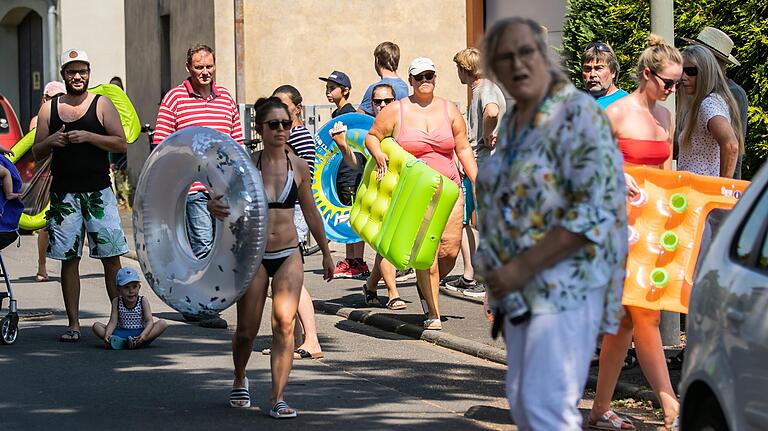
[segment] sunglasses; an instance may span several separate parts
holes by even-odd
[[[694,66],[689,66],[691,67],[684,67],[683,69],[683,73],[690,77],[694,77],[697,76],[698,72],[698,68]]]
[[[394,98],[389,98],[377,99],[373,98],[372,101],[374,105],[381,105],[382,103],[386,105],[387,105],[395,100]]]
[[[610,47],[606,44],[601,42],[596,42],[594,43],[590,43],[584,50],[584,52],[586,52],[592,49],[593,49],[600,52],[612,53],[612,51]]]
[[[270,129],[274,131],[278,130],[282,125],[282,129],[286,130],[290,130],[292,124],[292,120],[271,120],[269,121],[263,122],[260,124],[267,124],[269,128]]]
[[[424,72],[417,75],[413,75],[414,80],[418,82],[421,81],[427,80],[428,81],[433,79],[436,73],[432,72]]]
[[[651,73],[662,81],[664,85],[663,84],[664,90],[670,91],[673,87],[676,87],[682,85],[682,80],[676,80],[666,79],[658,75],[655,71],[651,70]]]
[[[80,69],[76,70],[68,69],[64,71],[65,75],[70,78],[74,78],[78,73],[81,77],[88,76],[90,72],[90,70],[88,69]]]

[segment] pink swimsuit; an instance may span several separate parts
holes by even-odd
[[[461,181],[454,155],[455,145],[450,118],[448,114],[447,101],[445,101],[445,122],[433,131],[427,132],[407,126],[404,119],[405,104],[399,101],[401,110],[400,128],[397,141],[400,146],[438,172],[460,185]]]

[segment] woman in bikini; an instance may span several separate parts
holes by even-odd
[[[238,408],[248,408],[251,404],[246,368],[260,324],[269,286],[272,290],[272,321],[273,343],[271,357],[272,390],[269,415],[277,419],[297,417],[297,412],[284,401],[284,390],[292,367],[294,342],[294,318],[297,312],[300,294],[303,283],[303,260],[294,223],[294,205],[297,200],[311,232],[323,253],[324,280],[329,281],[332,277],[334,266],[324,231],[321,217],[315,205],[310,188],[311,180],[307,163],[289,151],[286,145],[292,122],[286,105],[277,98],[258,99],[254,107],[256,128],[263,141],[264,149],[252,155],[256,168],[261,172],[268,205],[267,245],[261,264],[248,290],[237,303],[237,325],[232,344],[234,367],[234,379],[230,399],[230,406]],[[228,207],[220,195],[212,198],[207,207],[215,217],[222,219],[228,215]]]
[[[420,57],[413,60],[409,68],[409,82],[413,89],[412,95],[384,108],[377,117],[366,138],[366,146],[376,161],[379,179],[386,173],[388,159],[381,149],[380,142],[386,137],[394,137],[400,146],[461,187],[461,179],[456,163],[457,157],[469,179],[474,183],[477,170],[476,162],[467,138],[465,121],[456,106],[444,99],[434,95],[436,72],[434,64],[429,58]],[[427,317],[423,325],[426,330],[442,330],[438,299],[438,281],[453,268],[460,248],[463,216],[463,197],[460,193],[443,233],[435,262],[429,270],[417,270],[417,286],[428,307]]]
[[[642,165],[662,169],[671,169],[671,161],[674,127],[671,112],[656,103],[665,100],[681,85],[682,59],[680,52],[655,35],[651,35],[648,46],[641,55],[635,71],[639,86],[633,93],[610,105],[606,110],[626,165]],[[605,335],[601,346],[597,387],[594,403],[587,420],[589,427],[593,429],[635,430],[634,426],[629,419],[619,416],[610,409],[610,402],[628,349],[634,337],[638,361],[645,376],[659,400],[665,414],[665,428],[673,428],[680,409],[671,383],[663,349],[660,332],[660,311],[632,306],[625,306],[625,314],[617,335]],[[637,184],[632,176],[626,175],[627,193],[630,199],[640,192]]]

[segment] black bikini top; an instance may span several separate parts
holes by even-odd
[[[294,173],[288,155],[288,151],[286,150],[287,171],[288,173],[284,187],[277,199],[271,200],[267,194],[268,202],[268,209],[293,209],[298,198],[298,187],[294,179]],[[260,155],[255,167],[261,172],[261,161],[262,155]]]

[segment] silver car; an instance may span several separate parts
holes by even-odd
[[[694,430],[768,430],[768,167],[758,173],[753,182],[722,224],[716,236],[699,263],[691,295],[687,323],[687,349],[680,388],[682,403],[681,427],[683,431]]]

